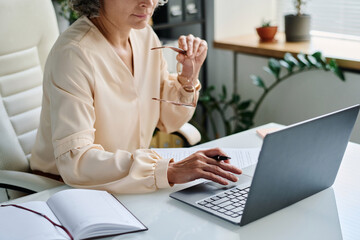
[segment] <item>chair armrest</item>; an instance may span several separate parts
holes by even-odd
[[[197,144],[201,139],[201,135],[199,131],[194,126],[189,123],[185,123],[177,132],[179,134],[187,141],[190,146],[193,145]]]
[[[63,182],[57,181],[50,178],[45,177],[29,173],[16,171],[6,170],[0,170],[0,187],[8,188],[10,189],[21,190],[29,192],[39,192],[48,189],[56,187],[64,184]]]

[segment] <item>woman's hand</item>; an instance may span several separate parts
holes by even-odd
[[[211,156],[220,155],[227,156],[221,149],[217,148],[212,149],[199,151],[182,160],[182,161],[170,163],[168,169],[167,173],[169,184],[177,184],[189,182],[197,179],[202,178],[210,180],[216,182],[220,184],[227,185],[228,183],[227,179],[231,181],[235,182],[239,179],[231,173],[240,174],[242,173],[242,171],[229,163],[229,160],[221,161],[217,161],[211,158]]]
[[[180,36],[178,40],[179,48],[183,49],[183,50],[187,51],[186,55],[182,54],[177,54],[177,61],[183,65],[182,74],[189,78],[188,74],[194,76],[193,80],[197,80],[198,78],[201,67],[205,60],[207,55],[208,46],[206,41],[194,36],[190,34],[191,35],[185,36]],[[194,66],[192,66],[192,61],[194,62]]]

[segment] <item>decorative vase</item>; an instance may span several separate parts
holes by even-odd
[[[262,27],[256,28],[256,30],[259,36],[261,41],[264,42],[269,42],[273,41],[275,36],[277,32],[277,26],[271,26],[267,27]]]
[[[307,41],[310,40],[310,32],[311,16],[309,15],[304,14],[300,15],[294,15],[290,14],[292,15],[286,15],[285,18],[285,29],[286,41],[293,42],[303,41]]]

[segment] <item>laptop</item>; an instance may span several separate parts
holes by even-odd
[[[345,109],[292,125],[276,132],[268,134],[264,139],[260,152],[253,176],[243,174],[238,176],[239,180],[230,187],[225,187],[213,182],[207,181],[170,194],[170,197],[190,205],[241,226],[245,225],[304,199],[331,186],[334,182],[358,114],[360,104]]]

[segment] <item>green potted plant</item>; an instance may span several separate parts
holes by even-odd
[[[293,42],[303,41],[307,41],[310,40],[310,32],[311,16],[303,12],[304,7],[308,1],[309,0],[293,0],[294,6],[296,10],[296,14],[293,14],[285,15],[285,29],[286,41]]]
[[[278,27],[276,26],[272,26],[270,21],[263,21],[261,27],[256,28],[257,34],[259,35],[260,39],[260,41],[265,42],[269,42],[273,41],[275,36],[277,32]]]

